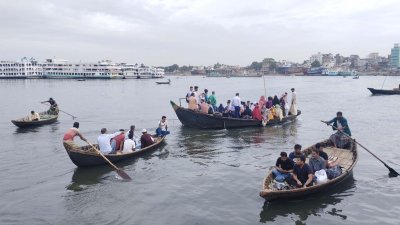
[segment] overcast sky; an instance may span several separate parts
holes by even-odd
[[[326,53],[339,53],[343,55],[357,54],[364,57],[373,51],[387,57],[394,43],[400,43],[400,0],[278,0],[274,1],[262,0],[80,0],[0,0],[0,60],[19,60],[22,56],[34,57],[40,60],[56,57],[73,61],[88,61],[93,62],[103,59],[109,59],[120,62],[143,63],[150,65],[166,66],[176,63],[180,65],[210,65],[217,62],[235,65],[247,65],[254,61],[260,61],[264,58],[271,57],[277,60],[285,60],[301,62],[317,52]]]

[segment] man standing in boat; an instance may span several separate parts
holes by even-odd
[[[235,110],[234,116],[235,118],[239,118],[240,116],[240,110],[241,100],[239,96],[239,93],[236,93],[235,97],[232,100],[232,104]]]
[[[70,146],[73,148],[78,148],[80,147],[73,142],[74,137],[78,136],[82,140],[86,142],[87,142],[87,139],[83,137],[83,136],[79,130],[79,122],[74,122],[73,125],[73,127],[67,130],[67,131],[64,135],[63,140],[63,144],[66,145]]]
[[[53,98],[50,97],[48,101],[43,101],[40,103],[44,103],[48,102],[50,105],[50,109],[48,110],[48,114],[53,115],[57,115],[58,113],[58,106],[56,102]]]
[[[297,115],[297,95],[294,88],[291,88],[292,93],[292,97],[290,109],[288,114],[291,115]]]
[[[338,111],[336,117],[329,121],[322,121],[329,125],[333,123],[332,129],[337,131],[335,134],[331,135],[330,139],[333,143],[335,147],[344,148],[348,142],[349,140],[347,136],[344,134],[346,134],[351,137],[351,132],[348,124],[347,119],[344,118],[342,112]]]

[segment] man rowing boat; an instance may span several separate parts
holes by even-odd
[[[332,129],[337,131],[335,134],[331,135],[330,139],[333,143],[335,147],[344,148],[349,142],[349,138],[344,134],[346,134],[351,137],[351,132],[347,121],[343,116],[342,112],[338,111],[336,117],[329,121],[322,121],[328,125],[329,125],[333,123]]]
[[[82,140],[86,142],[87,140],[87,139],[83,137],[79,130],[79,122],[74,122],[73,127],[67,130],[67,131],[64,135],[63,139],[63,143],[70,146],[74,148],[78,148],[80,147],[73,142],[74,137],[78,136]]]

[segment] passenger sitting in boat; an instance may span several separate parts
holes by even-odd
[[[125,138],[125,133],[124,129],[120,129],[120,134],[119,134],[113,138],[111,140],[111,147],[117,151],[122,150],[123,146],[122,146],[124,142]]]
[[[246,105],[246,108],[243,113],[243,119],[251,119],[252,117],[252,112],[249,106]]]
[[[277,95],[275,95],[272,102],[274,107],[276,105],[278,104],[279,106],[280,102],[277,96]]]
[[[201,98],[205,100],[205,102],[208,102],[209,97],[208,94],[208,89],[204,89],[204,93],[202,93]]]
[[[268,108],[268,109],[272,107],[273,105],[273,99],[270,95],[268,98],[268,101],[266,103],[266,108]]]
[[[302,146],[298,144],[295,144],[294,149],[294,151],[289,154],[289,158],[293,160],[296,158],[304,157],[304,155],[301,150]]]
[[[267,102],[265,98],[265,96],[261,96],[258,103],[260,107],[261,106],[262,106],[266,105],[266,101]]]
[[[283,116],[283,113],[280,105],[278,104],[274,106],[275,110],[275,114],[274,117],[280,120],[282,120]]]
[[[192,95],[193,91],[193,86],[190,86],[190,89],[186,96],[186,102],[189,103],[189,97]]]
[[[29,120],[32,121],[36,121],[40,120],[40,116],[39,113],[36,112],[32,110],[31,113],[30,117],[29,115]]]
[[[49,113],[47,114],[54,115],[58,114],[58,106],[56,102],[53,98],[49,98],[49,100],[47,101],[43,101],[40,103],[44,103],[48,102],[50,104],[50,108],[47,112]]]
[[[157,136],[164,136],[170,134],[170,132],[168,130],[168,123],[166,119],[166,116],[162,116],[162,117],[158,124],[158,129],[157,127],[156,132]]]
[[[213,114],[215,113],[214,108],[211,104],[211,103],[210,99],[207,103],[208,103],[208,114],[214,115]]]
[[[329,121],[323,121],[328,125],[329,125],[333,123],[333,130],[337,130],[338,131],[329,138],[331,140],[335,147],[341,148],[345,148],[348,144],[350,140],[345,134],[346,134],[351,137],[351,132],[347,121],[343,116],[342,112],[338,111],[336,117]]]
[[[312,149],[311,156],[311,158],[309,160],[309,165],[313,172],[313,174],[317,171],[319,170],[326,169],[326,161],[319,155],[319,151],[316,149]]]
[[[146,129],[143,129],[142,131],[142,135],[140,141],[141,139],[141,148],[144,148],[149,146],[153,144],[154,144],[154,140],[152,136],[149,134],[148,134]]]
[[[205,101],[204,99],[201,99],[200,110],[200,112],[204,114],[208,114],[208,110],[209,106]]]
[[[258,104],[259,103],[256,103],[254,108],[252,112],[252,118],[256,120],[262,121],[263,119],[260,108]]]
[[[78,136],[82,140],[86,142],[87,142],[87,139],[83,137],[79,130],[79,122],[74,122],[72,128],[68,129],[64,135],[63,139],[63,143],[68,145],[74,148],[78,148],[80,147],[73,142],[74,137]]]
[[[245,102],[241,102],[240,107],[240,112],[239,110],[240,117],[243,117],[243,115],[245,108]]]
[[[320,143],[317,143],[315,146],[315,147],[319,152],[319,156],[323,158],[324,160],[328,161],[328,156],[326,152],[324,152],[322,146],[321,147]]]
[[[302,156],[297,160],[296,161],[293,170],[292,178],[295,183],[296,181],[296,186],[299,187],[307,187],[312,185],[313,181],[313,173],[309,165],[305,163],[305,158],[306,157]]]
[[[194,93],[192,93],[188,99],[189,103],[188,101],[188,108],[192,110],[196,110],[197,112],[198,108],[198,103],[197,101]]]
[[[287,94],[288,93],[286,93],[282,95],[280,99],[280,104],[283,116],[285,117],[286,115],[286,108],[285,110],[286,104],[286,99],[285,101]]]
[[[97,140],[99,147],[100,151],[104,154],[115,154],[115,144],[112,148],[111,143],[111,139],[120,134],[122,133],[119,131],[112,134],[107,134],[107,130],[106,128],[102,128],[101,130],[101,134],[102,135],[98,136]]]
[[[291,174],[293,171],[294,163],[291,159],[287,157],[287,153],[285,152],[281,152],[279,157],[276,162],[276,166],[272,173],[274,176],[275,180],[279,182],[283,182],[288,178],[290,178]]]
[[[225,109],[224,110],[223,104],[220,104],[217,110],[219,113],[224,113]]]
[[[229,99],[227,102],[227,105],[224,110],[223,115],[225,117],[231,117],[234,111],[234,107],[231,105],[231,101]]]
[[[130,153],[134,151],[135,151],[136,144],[134,140],[133,139],[133,133],[129,133],[128,135],[128,139],[127,139],[124,141],[122,153]]]

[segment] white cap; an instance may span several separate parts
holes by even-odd
[[[148,130],[144,129],[143,128],[142,133],[147,133],[147,131]]]

